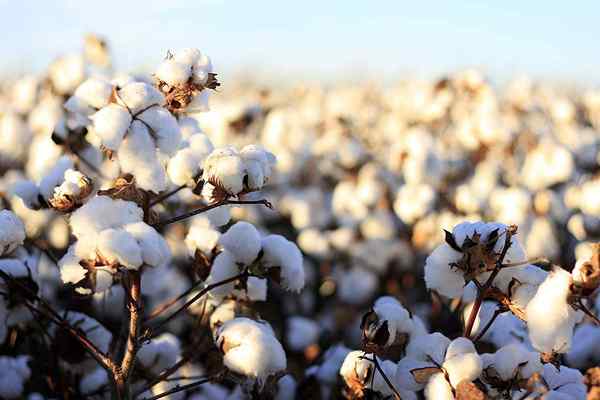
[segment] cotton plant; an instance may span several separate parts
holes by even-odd
[[[483,363],[472,342],[464,337],[458,338],[452,341],[439,333],[433,333],[416,338],[407,348],[407,356],[398,362],[395,380],[401,388],[415,391],[424,389],[426,399],[454,399],[454,394],[462,382],[472,382],[481,376]]]
[[[167,263],[170,257],[170,251],[164,239],[154,228],[143,222],[143,212],[135,203],[111,198],[107,196],[96,196],[71,215],[70,223],[73,234],[78,240],[70,246],[66,254],[59,262],[63,282],[74,285],[80,293],[100,292],[108,289],[122,270],[137,271],[143,266],[160,267]]]
[[[299,291],[304,285],[305,278],[302,262],[302,256],[296,245],[279,235],[269,235],[262,237],[253,225],[243,221],[235,224],[225,233],[218,238],[223,250],[215,258],[209,274],[205,283],[209,286],[214,283],[236,277],[245,271],[256,277],[269,278],[280,284],[285,289],[291,291]],[[221,298],[232,292],[236,288],[233,279],[232,282],[210,290],[210,296]]]

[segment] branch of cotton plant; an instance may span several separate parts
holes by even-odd
[[[145,318],[145,322],[149,321],[155,318],[161,314],[175,304],[186,297],[192,292],[199,286],[205,282],[201,281],[198,281],[193,283],[191,287],[182,293],[178,296],[160,305],[156,308]]]
[[[475,320],[478,314],[484,299],[492,285],[494,280],[502,268],[504,259],[511,245],[511,238],[516,232],[516,226],[511,226],[506,229],[504,233],[505,237],[505,241],[499,257],[493,270],[484,285],[480,285],[476,279],[473,280],[477,286],[477,297],[472,308],[464,330],[463,336],[468,338],[470,337]]]
[[[195,388],[211,381],[215,379],[218,375],[206,378],[199,381],[184,385],[177,385],[175,388],[151,397],[145,397],[140,400],[156,400],[170,395],[176,393],[183,391],[187,391]]]
[[[132,370],[136,355],[139,348],[139,337],[141,325],[142,306],[141,293],[141,275],[139,271],[129,271],[128,275],[130,279],[129,292],[130,297],[128,306],[130,318],[129,325],[129,330],[125,354],[121,363],[121,372],[123,376],[124,382],[126,385]]]
[[[220,286],[245,278],[252,276],[247,270],[237,275],[221,281],[215,283],[207,286],[195,295],[183,305],[172,314],[165,319],[159,322],[156,326],[151,329],[155,331],[169,322],[191,306],[193,304],[210,291]]]
[[[577,310],[581,310],[586,315],[592,319],[597,325],[600,325],[600,319],[589,310],[583,303],[582,299],[579,299],[575,304]]]
[[[271,209],[273,208],[271,203],[267,199],[255,200],[230,200],[227,199],[205,206],[184,214],[159,222],[153,225],[156,229],[191,217],[224,205],[250,205],[254,204],[263,205]]]
[[[383,370],[380,366],[376,355],[375,356],[374,354],[372,359],[369,358],[365,356],[360,357],[372,362],[374,365],[376,369],[382,376],[382,377],[388,386],[393,392],[395,396],[396,400],[401,400],[401,396],[400,394],[391,382]],[[373,386],[374,374],[371,377],[371,386]]]
[[[134,395],[135,397],[145,392],[153,387],[163,381],[168,381],[170,376],[178,370],[184,365],[193,359],[195,357],[189,356],[188,357],[184,357],[168,368],[162,372],[156,378],[152,380],[146,385],[139,389]],[[189,379],[194,379],[193,377]],[[200,377],[197,378],[200,379]]]
[[[507,311],[501,308],[497,308],[494,312],[491,319],[490,319],[479,333],[473,340],[473,342],[478,342],[487,332],[500,314],[501,314]]]

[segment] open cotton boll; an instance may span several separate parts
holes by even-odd
[[[465,283],[464,276],[456,268],[452,268],[450,264],[458,261],[461,257],[461,253],[454,250],[449,246],[444,243],[433,250],[433,252],[427,257],[424,272],[424,278],[427,285],[428,289],[437,291],[441,295],[451,298],[461,297]]]
[[[0,210],[0,257],[11,253],[20,245],[22,245],[25,239],[25,227],[23,223],[12,211],[6,210]]]
[[[239,268],[235,261],[233,254],[225,250],[218,255],[214,260],[210,273],[205,282],[207,286],[233,277],[239,274],[240,272]],[[233,291],[235,284],[234,282],[222,285],[221,285],[210,290],[210,296],[217,298],[222,298]]]
[[[344,303],[359,305],[365,303],[374,295],[379,283],[379,278],[375,273],[360,267],[354,267],[348,271],[344,271],[339,278],[337,291],[336,294]]]
[[[0,397],[7,399],[13,399],[22,398],[25,384],[31,376],[31,371],[28,365],[30,357],[28,356],[18,356],[16,357],[0,356]]]
[[[116,104],[110,104],[89,117],[92,120],[94,133],[99,137],[103,146],[109,149],[117,151],[132,121],[132,117],[128,111],[123,107]]]
[[[140,246],[132,234],[122,229],[106,229],[99,234],[98,241],[98,250],[103,257],[107,259],[109,263],[117,263],[129,269],[136,270],[143,264],[142,253]]]
[[[332,385],[336,383],[338,378],[340,369],[347,355],[351,350],[342,344],[335,344],[328,348],[326,352],[324,353],[320,364],[308,369],[305,374],[308,376],[315,376],[318,380],[320,382],[326,385]]]
[[[274,335],[271,328],[265,323],[256,322],[247,318],[236,318],[226,322],[218,329],[216,343],[224,354],[223,361],[225,366],[232,371],[263,382],[269,376],[284,370],[287,365],[286,355],[281,345]]]
[[[150,128],[159,150],[166,155],[173,155],[179,147],[181,140],[181,134],[179,126],[175,117],[168,111],[161,107],[155,106],[143,112],[137,117],[146,123]]]
[[[538,351],[548,353],[557,352],[562,354],[570,349],[574,325],[583,318],[583,311],[577,311],[567,302],[570,292],[571,274],[561,268],[555,268],[541,285],[525,310],[530,339],[532,344]]]
[[[170,85],[174,86],[186,83],[189,79],[191,75],[192,70],[191,63],[181,62],[174,59],[166,59],[159,65],[155,73],[156,77],[162,81]]]
[[[213,146],[208,136],[202,133],[196,133],[187,138],[187,146],[180,149],[169,161],[167,169],[169,176],[174,183],[178,185],[195,185],[194,177],[199,174],[202,169],[205,160],[213,150]]]
[[[386,325],[388,336],[387,341],[382,345],[389,346],[395,342],[400,334],[412,335],[413,325],[409,312],[395,298],[388,296],[383,296],[376,300],[373,307],[372,312],[375,313],[376,318],[367,314],[363,319],[366,325],[362,327],[363,333],[369,340],[373,340],[377,335],[382,327]],[[383,343],[376,343],[381,345]]]
[[[280,280],[281,286],[288,290],[298,292],[304,287],[305,279],[302,254],[294,242],[289,241],[280,235],[268,235],[262,239],[262,246],[263,256],[261,260],[262,265],[268,268],[279,268]]]
[[[243,191],[244,185],[244,177],[246,172],[243,160],[238,152],[232,147],[216,148],[206,159],[204,163],[204,168],[203,179],[209,182],[213,185],[223,189],[231,195],[236,195]]]
[[[71,159],[67,156],[63,156],[58,160],[56,164],[41,180],[39,186],[41,195],[47,200],[53,197],[54,189],[62,183],[65,179],[65,172],[68,170],[73,168],[73,163]]]
[[[104,368],[99,367],[94,370],[84,375],[81,379],[79,383],[79,388],[80,392],[84,395],[88,395],[93,393],[97,391],[102,387],[109,384],[108,374]]]
[[[139,223],[128,224],[124,226],[124,230],[133,236],[133,237],[137,242],[141,251],[142,260],[144,264],[159,267],[164,266],[170,259],[171,253],[167,243],[163,237],[155,229],[143,222],[137,222]]]
[[[425,392],[424,392],[426,400],[455,400],[452,388],[449,383],[446,379],[443,373],[435,373],[430,379],[428,383],[425,388]]]
[[[138,360],[143,367],[149,369],[157,374],[160,373],[177,362],[181,355],[181,344],[179,339],[174,335],[170,333],[163,333],[142,346],[137,354]]]
[[[236,261],[245,265],[250,265],[256,258],[262,247],[260,235],[259,233],[253,225],[244,221],[239,221],[227,230],[219,239],[219,243],[232,254]]]
[[[247,281],[247,286],[242,298],[246,297],[250,301],[266,301],[267,295],[267,279],[250,276]],[[236,295],[237,298],[241,297]]]
[[[417,337],[414,340],[410,341],[406,351],[407,356],[422,361],[432,361],[440,365],[443,364],[446,351],[451,342],[447,337],[438,332],[437,332],[426,335]]]
[[[492,355],[485,367],[493,367],[502,381],[509,381],[517,377],[520,379],[527,379],[537,372],[542,372],[543,369],[539,353],[530,351],[523,345],[515,343],[502,347]]]
[[[109,82],[95,78],[90,78],[85,81],[76,89],[74,94],[65,102],[64,106],[66,110],[74,113],[87,115],[94,111],[94,109],[99,109],[106,106],[109,102],[113,91],[113,87]]]
[[[164,103],[164,97],[157,89],[148,83],[140,82],[132,82],[121,88],[118,92],[117,100],[118,104],[127,109],[127,108],[134,114],[138,113],[143,110],[154,105],[160,105]]]
[[[209,103],[209,99],[210,93],[206,90],[204,90],[192,98],[191,102],[188,104],[187,109],[191,112],[197,113],[202,112],[206,112],[210,111]]]
[[[141,121],[134,121],[129,129],[129,133],[119,148],[118,153],[119,162],[122,172],[129,173],[135,176],[137,186],[143,189],[157,193],[161,192],[167,188],[167,180],[166,173],[158,158],[154,142],[146,126]]]
[[[116,228],[130,223],[141,222],[143,219],[143,211],[135,203],[117,199],[113,199],[107,196],[95,196],[84,205],[71,214],[70,221],[70,225],[74,235],[79,239],[81,239],[88,235],[94,237],[103,230],[109,228]]]
[[[436,194],[433,188],[427,184],[409,184],[401,187],[398,192],[394,204],[394,210],[398,216],[405,224],[410,225],[430,211],[433,206],[436,199]]]
[[[190,256],[194,257],[196,250],[199,250],[206,254],[211,254],[219,242],[221,233],[213,228],[202,223],[194,223],[199,220],[194,220],[185,239],[185,243],[189,252]]]
[[[31,181],[27,180],[20,180],[14,184],[12,189],[15,195],[19,197],[27,208],[35,210],[39,209],[41,207],[40,200],[40,194],[38,185]]]
[[[173,55],[172,60],[184,64],[189,65],[193,65],[200,61],[202,54],[200,50],[196,48],[184,48],[182,49],[178,49]]]
[[[248,145],[243,148],[240,153],[246,168],[247,176],[248,180],[247,184],[249,189],[254,190],[260,189],[271,177],[272,169],[276,162],[276,157],[272,153],[268,152],[261,147],[256,145]]]
[[[81,55],[74,54],[72,55],[64,56],[57,59],[49,66],[48,71],[49,78],[55,91],[62,95],[71,94],[76,88],[85,78],[85,61]]]
[[[286,324],[287,328],[286,342],[292,351],[302,351],[310,345],[318,341],[321,329],[318,323],[311,319],[298,316],[287,318]]]
[[[583,375],[578,370],[569,368],[565,366],[560,366],[558,369],[553,365],[549,363],[543,365],[543,372],[542,376],[547,384],[550,391],[544,398],[583,400],[586,398],[587,387],[584,383]],[[551,394],[559,394],[556,396],[550,397]]]

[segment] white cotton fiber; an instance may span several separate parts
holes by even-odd
[[[435,290],[442,295],[451,298],[461,297],[465,283],[463,275],[458,271],[450,266],[450,263],[458,261],[461,257],[461,253],[454,250],[444,242],[439,246],[427,257],[425,267],[425,280],[428,289]]]
[[[570,348],[575,324],[581,320],[583,316],[582,311],[576,311],[567,302],[571,280],[571,274],[561,268],[555,268],[540,286],[535,295],[526,308],[526,316],[530,339],[533,345],[538,351],[550,353],[554,351],[561,353],[567,352]]]
[[[262,246],[261,241],[260,234],[252,224],[241,220],[229,228],[227,232],[222,235],[219,240],[220,244],[232,254],[236,261],[245,265],[250,265],[256,258]]]
[[[274,267],[280,267],[281,277],[281,285],[285,288],[291,291],[299,291],[304,287],[305,277],[302,254],[295,243],[289,241],[280,235],[268,235],[262,239],[262,247],[263,253],[262,262],[267,268]]]
[[[140,247],[143,263],[147,265],[158,267],[164,266],[170,260],[170,250],[166,241],[155,229],[143,222],[137,222],[139,223],[128,224],[124,226],[124,230],[131,234],[135,239]]]
[[[98,250],[103,257],[107,258],[109,262],[113,262],[118,263],[129,269],[137,270],[143,264],[142,253],[139,244],[131,234],[121,229],[106,229],[99,234],[98,241]]]
[[[118,149],[132,121],[132,117],[125,108],[116,104],[109,104],[109,105],[101,109],[90,117],[93,123],[94,133],[101,139],[102,145],[109,149],[114,150]]]
[[[117,100],[119,105],[129,108],[134,115],[145,109],[153,105],[162,105],[164,102],[164,97],[155,87],[143,82],[134,82],[128,84],[119,90]]]
[[[191,75],[191,64],[185,63],[180,62],[174,59],[166,59],[160,64],[155,73],[156,77],[160,80],[163,81],[172,86],[180,85],[186,83],[189,79]]]
[[[207,286],[208,285],[216,283],[238,275],[240,272],[239,268],[235,262],[234,256],[229,251],[222,251],[215,259],[212,266],[211,271],[206,281]],[[211,290],[210,295],[217,298],[221,298],[225,296],[233,290],[235,286],[233,282],[227,284],[221,285]]]
[[[177,150],[181,141],[181,133],[177,121],[169,111],[161,107],[152,107],[142,113],[137,117],[146,123],[150,127],[152,135],[155,140],[157,148],[163,153],[167,155],[173,155]]]

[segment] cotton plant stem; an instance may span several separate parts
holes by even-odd
[[[187,356],[189,357],[184,357],[168,368],[159,374],[156,378],[152,379],[149,383],[134,393],[134,397],[135,397],[145,392],[153,387],[163,381],[167,381],[169,377],[192,359],[193,357]],[[193,377],[190,379],[194,379]],[[201,377],[197,378],[200,379]]]
[[[140,346],[139,341],[141,326],[141,319],[143,308],[141,294],[141,275],[140,271],[128,271],[128,277],[130,278],[128,306],[129,316],[129,329],[125,352],[118,371],[117,378],[117,390],[123,398],[129,399],[129,379],[133,370],[136,356]]]
[[[260,200],[230,200],[227,199],[202,207],[186,213],[157,223],[153,225],[156,229],[191,217],[211,210],[221,206],[228,205],[243,205],[260,204],[265,206],[269,208],[273,208],[271,204],[268,200],[264,199]]]
[[[202,281],[198,281],[193,283],[191,287],[176,297],[163,303],[150,312],[150,314],[146,317],[144,321],[147,322],[152,320],[160,315],[168,309],[186,297],[197,288],[205,282]]]
[[[478,342],[487,332],[491,327],[499,315],[506,311],[500,309],[496,309],[491,319],[486,324],[476,337],[473,340],[473,342]]]
[[[213,377],[209,377],[199,381],[184,385],[178,385],[174,388],[154,396],[141,398],[141,400],[157,400],[178,392],[190,390],[209,382],[215,378]]]
[[[179,315],[211,290],[223,285],[234,282],[242,278],[251,276],[248,272],[244,272],[237,275],[216,283],[209,285],[204,288],[173,313],[165,319],[161,321],[154,327],[151,329],[154,331],[165,325]]]

